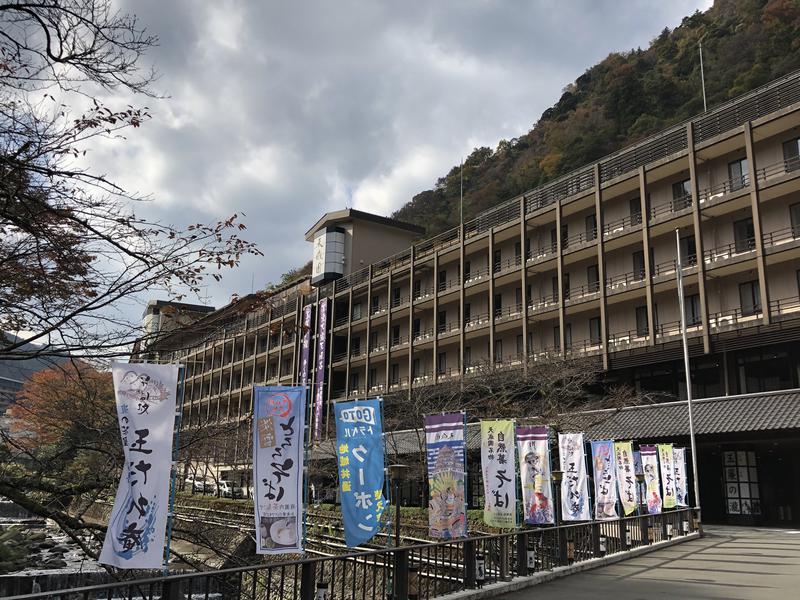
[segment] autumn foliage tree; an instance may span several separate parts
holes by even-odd
[[[140,333],[137,320],[123,305],[142,293],[159,293],[176,299],[198,292],[206,277],[219,278],[223,269],[235,267],[244,255],[260,253],[254,245],[238,237],[244,226],[237,214],[213,223],[168,224],[136,214],[146,197],[134,195],[90,168],[92,145],[103,139],[121,141],[123,134],[142,126],[150,117],[147,107],[104,106],[98,92],[131,93],[145,98],[154,96],[154,72],[143,65],[144,55],[157,42],[132,15],[119,12],[111,0],[53,0],[41,2],[0,2],[0,244],[0,330],[16,333],[16,337],[0,336],[0,359],[25,359],[31,356],[107,357],[128,354],[132,342]]]

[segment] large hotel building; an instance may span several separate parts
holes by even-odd
[[[252,385],[293,383],[299,381],[303,307],[312,305],[310,385],[322,384],[326,406],[337,400],[400,393],[470,375],[477,365],[519,366],[560,355],[597,357],[609,378],[629,382],[639,389],[685,397],[676,272],[679,243],[685,293],[694,398],[731,396],[797,388],[800,366],[800,73],[794,73],[517,197],[435,237],[419,241],[422,231],[415,226],[354,210],[327,213],[306,233],[314,251],[314,275],[279,290],[266,307],[250,296],[202,317],[188,328],[171,331],[147,350],[186,363],[184,425],[249,419]],[[719,441],[708,437],[708,453],[725,451],[725,443],[766,456],[773,432],[745,431]],[[798,451],[796,429],[778,450],[788,458]],[[327,302],[327,325],[320,331],[317,312]],[[233,460],[248,461],[249,450],[241,447]],[[324,335],[324,363],[315,362]],[[794,480],[800,479],[797,462],[793,460]]]

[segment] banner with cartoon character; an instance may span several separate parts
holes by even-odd
[[[584,446],[584,433],[559,433],[559,450],[560,466],[563,473],[561,485],[561,497],[562,521],[580,521],[591,520]]]
[[[616,442],[614,445],[618,487],[619,489],[619,496],[625,517],[637,512],[638,498],[638,486],[636,478],[636,462],[634,452],[632,448],[632,442],[628,441],[626,442]]]
[[[516,528],[516,470],[514,432],[514,422],[510,420],[482,420],[481,425],[481,461],[483,477],[485,501],[483,514],[484,522],[489,526],[501,528]]]
[[[464,440],[465,412],[429,415],[424,418],[424,423],[429,489],[429,534],[433,539],[450,539],[467,536],[467,527],[465,497],[466,472]]]
[[[159,568],[163,566],[169,502],[173,440],[176,406],[176,395],[179,365],[133,364],[114,363],[111,368],[124,457],[124,463],[99,562],[123,569],[142,569]]]
[[[256,386],[254,391],[253,452],[254,505],[256,540],[256,553],[261,554],[275,554],[298,553],[303,551],[302,529],[302,495],[304,464],[305,388],[301,386]]]
[[[673,448],[673,456],[675,479],[675,489],[676,505],[679,507],[688,507],[688,488],[687,473],[685,455],[685,448]]]
[[[523,506],[523,516],[525,524],[540,525],[554,523],[553,496],[551,477],[549,440],[549,428],[545,426],[518,426],[516,430],[516,436],[520,462],[520,472]]]
[[[663,490],[663,508],[667,509],[676,507],[675,485],[675,476],[673,452],[673,444],[658,444],[657,449],[659,460]]]
[[[595,519],[600,520],[617,519],[617,489],[614,450],[614,442],[611,440],[591,441],[595,494]]]
[[[384,453],[380,399],[370,399],[361,401],[339,402],[334,405],[337,439],[336,446],[341,500],[341,509],[347,547],[356,547],[370,540],[378,531],[385,506],[383,493],[384,485]]]
[[[660,482],[659,474],[658,459],[655,446],[651,445],[642,445],[640,448],[641,461],[644,475],[645,497],[649,514],[659,514],[662,510],[662,504]]]

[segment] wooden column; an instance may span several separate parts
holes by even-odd
[[[438,275],[439,255],[438,251],[434,251],[433,262],[433,359],[432,359],[434,383],[438,383],[438,305],[439,307],[438,298]]]
[[[522,317],[523,352],[524,360],[523,364],[526,375],[528,371],[528,357],[529,353],[528,344],[528,306],[527,285],[527,234],[526,221],[525,200],[524,195],[520,201],[520,229],[521,261],[520,278],[522,305],[521,311]]]
[[[602,204],[602,190],[599,164],[595,164],[593,169],[595,194],[595,204],[597,235],[597,260],[599,287],[600,331],[602,354],[601,354],[603,369],[607,370],[609,365],[608,344],[607,293],[605,271],[604,230],[604,216]]]
[[[644,166],[640,166],[638,175],[639,179],[639,185],[640,201],[642,220],[642,238],[645,272],[645,284],[647,311],[649,338],[649,345],[654,346],[656,341],[655,318],[655,308],[653,296],[652,269],[650,247],[649,214],[649,208],[647,200],[647,178]]]
[[[494,277],[495,273],[493,256],[494,252],[494,226],[489,229],[488,248],[488,257],[489,277],[488,290],[489,338],[489,361],[493,369],[495,362],[494,345],[495,347],[494,332]]]
[[[708,310],[706,290],[706,275],[703,238],[702,233],[702,221],[700,211],[699,185],[697,175],[697,166],[692,123],[687,123],[687,142],[692,200],[692,211],[697,261],[698,288],[701,314],[703,350],[705,354],[710,352],[710,339]]]
[[[565,312],[563,288],[563,251],[562,228],[561,222],[562,220],[562,209],[560,198],[556,203],[555,209],[556,213],[557,275],[558,298],[559,306],[559,352],[562,356],[566,353],[565,342]]]
[[[761,221],[759,186],[756,176],[756,160],[753,146],[752,131],[752,125],[749,121],[744,124],[744,132],[746,152],[748,163],[748,174],[750,185],[750,194],[751,208],[754,231],[757,267],[763,318],[763,324],[768,325],[771,320],[769,301],[768,287]]]

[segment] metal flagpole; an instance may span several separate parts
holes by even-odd
[[[174,518],[174,511],[175,499],[177,488],[177,462],[179,458],[179,442],[182,419],[185,390],[186,366],[181,364],[180,368],[181,376],[181,385],[178,409],[175,416],[172,455],[171,476],[168,514],[167,521],[166,546],[165,544],[163,574],[166,576],[169,572],[169,563],[171,551],[171,543]]]
[[[703,53],[702,48],[702,39],[698,42],[699,50],[700,65],[701,81],[703,98],[704,108],[704,112],[707,112],[707,105],[705,85],[704,76]]]
[[[693,419],[692,388],[689,355],[686,331],[686,320],[682,271],[682,266],[679,229],[676,228],[677,270],[677,281],[682,341],[686,382],[688,412],[693,474],[694,500],[698,513],[699,522],[701,513],[697,461],[696,443]]]

